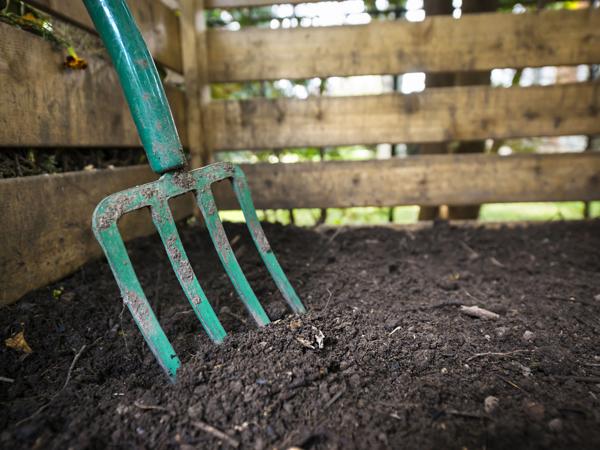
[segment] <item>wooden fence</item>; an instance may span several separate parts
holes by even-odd
[[[184,76],[186,90],[166,89],[184,145],[191,150],[194,166],[210,160],[212,153],[225,150],[363,144],[427,142],[600,133],[600,84],[580,83],[530,87],[497,88],[486,86],[425,89],[422,93],[298,99],[256,99],[240,101],[210,101],[206,93],[209,83],[356,75],[391,74],[420,71],[430,73],[600,63],[600,10],[549,11],[521,14],[494,13],[469,15],[457,20],[439,15],[414,24],[402,20],[357,26],[284,29],[207,30],[198,16],[206,8],[229,8],[276,3],[269,0],[206,0],[182,0],[180,15],[157,0],[132,0],[128,1],[157,62]],[[248,165],[246,169],[258,208],[330,207],[457,204],[487,202],[585,200],[600,199],[600,153],[510,156],[468,155],[435,155],[378,161]],[[0,23],[0,147],[25,147],[93,147],[139,147],[139,141],[112,68],[105,58],[90,57],[88,70],[71,72],[62,69],[63,54],[39,37]],[[0,180],[0,285],[0,304],[11,303],[27,292],[67,275],[100,251],[90,232],[91,211],[102,196],[154,178],[147,167],[133,167]],[[93,34],[93,27],[80,0],[37,0],[30,3]],[[140,214],[124,221],[121,228],[126,238],[152,233],[150,222]],[[176,217],[191,215],[193,203],[186,197],[176,204]],[[226,208],[236,208],[229,190],[217,189],[218,202]]]

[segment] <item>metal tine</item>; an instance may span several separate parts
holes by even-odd
[[[265,326],[271,322],[258,300],[242,271],[228,240],[217,210],[214,198],[209,185],[205,185],[204,189],[196,191],[196,201],[201,211],[210,235],[219,257],[233,285],[242,301],[256,322],[260,326]]]
[[[285,274],[277,260],[268,242],[259,220],[251,197],[251,193],[245,175],[239,166],[235,166],[234,170],[233,187],[234,191],[244,215],[247,226],[257,249],[263,261],[275,282],[282,295],[294,313],[306,313],[305,308]]]
[[[119,286],[124,303],[126,304],[145,340],[157,360],[172,382],[175,382],[176,372],[180,365],[180,361],[159,323],[148,301],[140,284],[118,229],[116,221],[109,226],[102,229],[94,228],[97,239],[104,250],[113,273]]]
[[[220,344],[226,336],[226,332],[216,315],[199,283],[190,263],[178,233],[176,225],[168,204],[168,199],[161,199],[151,204],[152,219],[158,231],[172,266],[181,285],[198,319],[212,341]]]

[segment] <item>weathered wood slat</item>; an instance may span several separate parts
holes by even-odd
[[[17,178],[0,180],[0,266],[0,305],[15,301],[30,290],[44,286],[71,273],[87,261],[101,255],[101,250],[91,232],[91,217],[96,204],[108,194],[156,179],[155,175],[144,165],[119,169]],[[120,229],[125,239],[151,234],[154,230],[148,212],[142,211],[126,215],[120,223]],[[191,215],[193,202],[190,197],[183,197],[172,202],[175,216],[181,218]]]
[[[371,206],[414,204],[421,205],[518,201],[600,200],[600,153],[554,155],[528,155],[505,157],[478,155],[437,155],[380,161],[244,165],[257,208],[332,207]],[[66,276],[88,260],[99,256],[101,252],[92,235],[90,226],[91,214],[97,203],[107,194],[155,179],[147,167],[137,167],[0,180],[0,249],[0,305],[15,301],[26,292]],[[149,234],[154,230],[150,221],[142,212],[125,216],[119,227],[126,239]],[[222,210],[237,208],[231,189],[221,182],[214,190]],[[176,217],[181,218],[192,213],[191,198],[182,198],[173,205]]]
[[[358,26],[281,29],[277,30],[250,28],[239,31],[209,30],[208,37],[209,79],[214,82],[290,78],[387,74],[422,71],[426,72],[487,70],[506,67],[534,67],[550,65],[568,65],[600,62],[600,9],[589,11],[546,11],[522,14],[495,13],[466,15],[459,20],[444,16],[431,17],[422,22],[413,23],[405,21],[379,22]]]
[[[181,35],[183,55],[185,82],[185,99],[187,103],[187,127],[191,168],[198,168],[210,160],[210,150],[206,145],[203,127],[205,106],[210,100],[210,88],[206,76],[206,32],[205,23],[197,23],[196,17],[203,12],[202,0],[180,0],[181,16]]]
[[[151,53],[157,61],[178,72],[182,73],[182,61],[179,22],[175,11],[167,7],[159,0],[131,0],[127,2],[147,44]],[[78,0],[30,0],[32,4],[47,12],[66,19],[90,30],[96,30],[82,1]]]
[[[516,88],[495,88],[479,86],[428,89],[420,93],[407,95],[397,94],[348,97],[315,97],[304,100],[291,99],[235,101],[213,101],[208,106],[210,121],[209,134],[210,148],[220,150],[389,143],[432,142],[457,140],[583,134],[597,134],[600,130],[600,83],[578,83],[540,87]]]
[[[140,145],[136,130],[123,96],[116,73],[110,63],[99,57],[88,58],[89,67],[82,71],[65,70],[62,66],[64,54],[54,49],[51,44],[34,35],[0,23],[0,104],[3,112],[0,116],[0,146],[37,146],[58,147],[107,146],[120,147]],[[183,92],[167,87],[167,93],[180,134],[185,143],[187,135],[185,116],[185,101]]]
[[[256,207],[260,209],[318,208],[333,207],[417,205],[464,204],[501,202],[600,200],[600,153],[546,155],[534,154],[503,157],[477,154],[469,155],[436,155],[418,156],[399,159],[352,162],[303,163],[289,164],[259,164],[243,166],[251,188]],[[219,209],[239,209],[230,188],[224,184],[215,189]]]

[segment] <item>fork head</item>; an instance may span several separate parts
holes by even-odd
[[[170,379],[174,382],[180,361],[159,323],[146,297],[133,267],[117,225],[119,218],[129,212],[146,207],[150,208],[152,220],[160,236],[178,280],[192,308],[207,334],[216,343],[222,342],[226,334],[198,281],[184,249],[168,204],[168,200],[188,192],[193,192],[220,260],[245,307],[259,326],[267,325],[270,321],[244,275],[232,249],[220,220],[211,187],[213,183],[226,179],[230,180],[244,216],[251,236],[263,261],[293,313],[305,313],[305,309],[278,262],[267,240],[255,210],[246,178],[240,167],[227,162],[221,162],[188,172],[179,171],[166,173],[159,180],[113,194],[103,199],[94,212],[92,227],[95,235],[105,253],[120,290],[123,299],[156,359]]]

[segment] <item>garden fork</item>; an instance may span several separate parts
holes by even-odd
[[[152,220],[159,233],[179,282],[197,317],[212,341],[219,344],[226,337],[226,333],[205,295],[193,271],[181,241],[168,204],[169,199],[189,192],[193,192],[219,257],[230,279],[242,301],[259,326],[267,325],[270,321],[244,275],[224,231],[211,189],[213,183],[226,179],[230,180],[254,242],[263,261],[292,311],[296,313],[304,313],[305,309],[278,262],[265,236],[255,210],[245,175],[239,167],[230,163],[218,163],[188,172],[184,171],[186,162],[168,103],[156,67],[130,12],[124,0],[84,0],[85,5],[112,59],[151,167],[157,173],[162,175],[159,180],[113,194],[101,201],[94,212],[92,226],[95,235],[105,253],[120,290],[123,299],[148,345],[169,378],[174,382],[180,361],[159,323],[142,289],[118,229],[117,222],[122,215],[141,208],[150,207]]]

